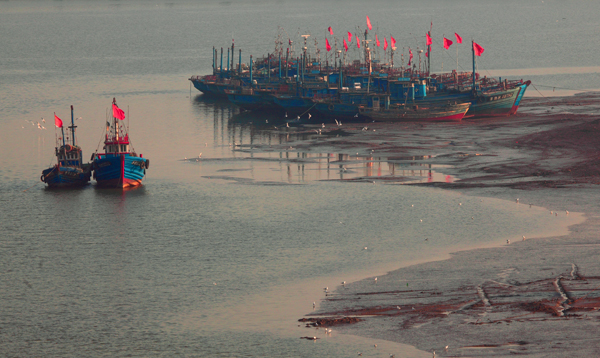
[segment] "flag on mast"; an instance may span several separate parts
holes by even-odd
[[[368,16],[366,16],[366,20],[368,29],[371,30],[372,30],[372,26],[370,20]]]
[[[426,33],[426,44],[427,46],[432,44],[432,40],[429,34],[430,33]]]
[[[393,36],[390,35],[391,39],[391,47],[394,48],[396,43],[396,41],[393,37]]]
[[[387,39],[384,37],[384,51],[387,49],[388,45]]]
[[[331,49],[331,47],[328,41],[328,39],[326,39],[326,50],[329,52]]]
[[[360,48],[360,41],[358,35],[356,35],[356,37],[357,47]]]
[[[448,50],[449,48],[453,43],[452,41],[444,37],[443,42],[443,44],[444,48]]]
[[[460,43],[458,44],[462,43],[462,37],[456,33],[455,34],[457,43]]]
[[[346,53],[348,50],[348,46],[345,38],[343,41],[343,42],[345,50]]]
[[[59,128],[63,127],[63,123],[61,119],[55,114],[54,113],[55,121],[55,126]]]
[[[331,27],[328,27],[328,30],[331,35],[333,35],[333,32]]]
[[[119,108],[116,104],[113,104],[113,116],[114,118],[118,118],[119,120],[123,120],[125,119],[125,115],[123,110]]]
[[[380,47],[380,42],[376,33],[376,46]]]
[[[352,41],[352,37],[353,37],[351,32],[348,32],[348,42],[351,42]]]
[[[411,64],[411,62],[413,58],[413,54],[411,49],[409,47],[409,61],[407,65],[410,66]]]
[[[485,49],[478,44],[473,41],[473,46],[474,54],[477,56],[481,56]]]

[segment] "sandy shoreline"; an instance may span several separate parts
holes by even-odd
[[[503,247],[481,249],[455,253],[449,260],[426,263],[399,269],[379,278],[377,286],[366,280],[348,284],[321,303],[320,309],[308,317],[354,316],[363,318],[361,322],[336,326],[336,330],[355,335],[383,339],[412,345],[424,351],[436,351],[439,356],[508,356],[516,354],[535,356],[600,356],[600,338],[596,337],[600,324],[600,267],[598,263],[600,223],[598,192],[600,181],[600,93],[587,93],[569,97],[529,98],[524,100],[517,116],[505,119],[467,120],[459,124],[369,124],[369,131],[357,131],[358,125],[343,125],[351,135],[322,142],[316,145],[334,147],[339,153],[349,149],[389,158],[413,156],[428,156],[427,164],[452,166],[443,171],[461,179],[451,183],[414,184],[457,190],[467,195],[501,198],[547,208],[550,215],[567,215],[569,211],[585,212],[586,222],[570,227],[570,235],[518,241]],[[385,179],[400,182],[406,179],[389,177]]]

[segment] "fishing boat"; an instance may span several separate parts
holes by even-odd
[[[133,188],[141,185],[147,169],[149,168],[149,160],[141,155],[138,156],[132,148],[126,126],[119,123],[125,119],[125,112],[118,107],[115,99],[113,99],[112,108],[112,120],[107,123],[104,145],[104,153],[95,153],[92,155],[93,163],[93,175],[99,187],[116,188]]]
[[[57,139],[57,145],[55,148],[55,153],[57,160],[57,164],[49,168],[42,171],[41,181],[47,184],[49,188],[59,188],[78,187],[86,185],[90,181],[91,173],[91,163],[82,164],[82,150],[76,143],[74,119],[73,116],[73,106],[71,106],[71,126],[67,127],[71,130],[71,138],[65,137],[64,129],[62,120],[55,114],[55,125],[61,128],[62,137]],[[62,140],[62,145],[58,145],[60,140]],[[70,139],[71,143],[67,142]]]
[[[454,103],[424,102],[410,103],[405,104],[399,103],[389,104],[389,100],[384,107],[375,106],[371,107],[359,107],[360,114],[373,120],[382,122],[415,121],[428,121],[432,122],[451,121],[461,121],[467,112],[471,104],[470,102]],[[373,101],[374,104],[379,102]]]

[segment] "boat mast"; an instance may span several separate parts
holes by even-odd
[[[76,145],[75,140],[75,134],[74,134],[76,126],[74,126],[74,114],[73,105],[71,105],[71,120],[72,124],[69,128],[71,129],[72,135],[72,145],[74,146]]]
[[[474,44],[474,40],[472,40],[472,55],[473,71],[472,75],[473,85],[473,92],[477,91],[476,90],[476,80],[475,65],[475,61]]]
[[[428,47],[427,51],[428,63],[428,71],[427,69],[428,75],[432,72],[430,71],[431,57],[431,44],[429,44]],[[431,37],[431,31],[428,32],[429,37]],[[442,73],[443,71],[443,61],[442,63]]]
[[[119,140],[119,131],[117,119],[118,118],[114,117],[114,107],[113,109],[113,121],[114,125],[115,137],[116,142],[120,141]],[[116,98],[113,98],[113,105],[116,105]]]

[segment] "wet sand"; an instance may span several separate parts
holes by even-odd
[[[436,351],[438,356],[503,356],[522,355],[552,357],[576,356],[581,357],[600,356],[600,266],[597,261],[600,250],[600,204],[599,200],[600,168],[600,93],[586,93],[568,97],[541,97],[524,99],[517,115],[509,118],[465,120],[461,123],[439,123],[435,124],[395,123],[344,124],[339,128],[324,128],[323,135],[334,132],[350,135],[323,137],[295,146],[303,150],[327,150],[385,157],[389,160],[416,157],[433,166],[444,166],[444,173],[460,179],[451,182],[411,183],[411,178],[390,176],[355,178],[351,180],[378,181],[434,186],[475,196],[507,199],[519,204],[545,207],[551,216],[567,215],[571,212],[584,212],[586,221],[571,228],[568,236],[537,238],[519,238],[495,247],[454,253],[450,259],[405,267],[380,277],[347,284],[334,290],[308,318],[357,317],[356,323],[340,323],[335,329],[343,333],[388,340],[412,345],[421,350]]]

